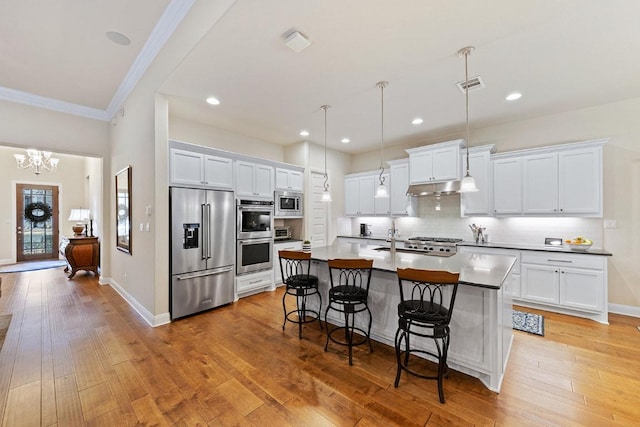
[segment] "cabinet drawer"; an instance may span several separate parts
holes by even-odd
[[[273,270],[268,270],[262,272],[240,276],[236,278],[236,289],[238,294],[261,288],[270,287],[272,286],[273,282],[272,278]]]
[[[599,270],[604,270],[606,259],[601,256],[566,253],[546,252],[537,253],[527,252],[523,252],[522,259],[522,263],[537,264],[541,265],[558,266]]]

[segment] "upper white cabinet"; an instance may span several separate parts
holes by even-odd
[[[594,147],[558,153],[559,196],[559,211],[566,214],[592,214],[596,216],[602,216],[603,211],[602,182],[602,144]]]
[[[386,161],[390,166],[390,195],[389,199],[391,215],[398,216],[402,215],[407,216],[417,216],[416,198],[406,194],[409,186],[409,160],[405,159]]]
[[[461,204],[461,213],[466,216],[481,215],[490,215],[492,212],[491,205],[493,190],[493,181],[491,178],[491,154],[495,152],[495,145],[487,145],[483,146],[470,148],[469,153],[469,173],[474,178],[477,187],[479,191],[470,193],[462,193],[460,198]],[[461,155],[463,158],[463,174],[466,170],[466,150],[462,148]]]
[[[171,185],[203,186],[210,188],[233,189],[233,161],[228,158],[219,157],[196,152],[171,148],[169,157],[170,167],[170,181]]]
[[[239,160],[236,163],[236,196],[253,196],[271,198],[273,197],[273,167]]]
[[[375,175],[370,174],[368,175],[349,175],[345,177],[345,215],[355,216],[364,215],[375,215],[375,209],[374,199],[375,193]]]
[[[522,163],[520,157],[509,157],[507,158],[495,158],[493,161],[493,196],[494,214],[521,214],[522,210]]]
[[[418,184],[431,183],[461,179],[461,168],[460,149],[464,144],[464,140],[457,140],[447,142],[409,149],[405,150],[409,155],[410,184]]]
[[[278,190],[303,191],[303,173],[300,171],[281,168],[275,168],[275,189]]]
[[[493,157],[494,189],[494,214],[500,214],[598,216],[602,216],[602,147],[606,140],[597,140],[521,151]]]

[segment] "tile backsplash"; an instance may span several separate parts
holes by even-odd
[[[592,240],[595,248],[602,248],[603,236],[603,218],[547,217],[508,217],[504,218],[488,217],[460,217],[460,195],[455,195],[438,197],[418,197],[418,217],[409,218],[395,217],[396,228],[400,231],[400,239],[417,236],[460,238],[469,241],[473,240],[473,233],[468,226],[474,223],[487,228],[485,234],[491,242],[543,244],[546,237],[555,237],[565,239],[583,236]],[[387,232],[391,225],[391,219],[387,217],[360,217],[356,218],[340,218],[338,222],[338,235],[359,235],[359,223],[367,223],[373,236],[387,236]]]

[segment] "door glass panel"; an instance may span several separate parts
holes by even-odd
[[[22,192],[22,200],[24,208],[24,214],[22,218],[23,241],[22,252],[25,255],[32,255],[53,254],[54,250],[53,242],[54,238],[53,225],[53,195],[51,190],[34,189],[24,188]]]

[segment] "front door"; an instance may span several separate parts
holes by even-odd
[[[17,262],[48,259],[58,259],[58,186],[22,184],[16,184],[16,213],[17,223],[16,227],[17,239]]]

